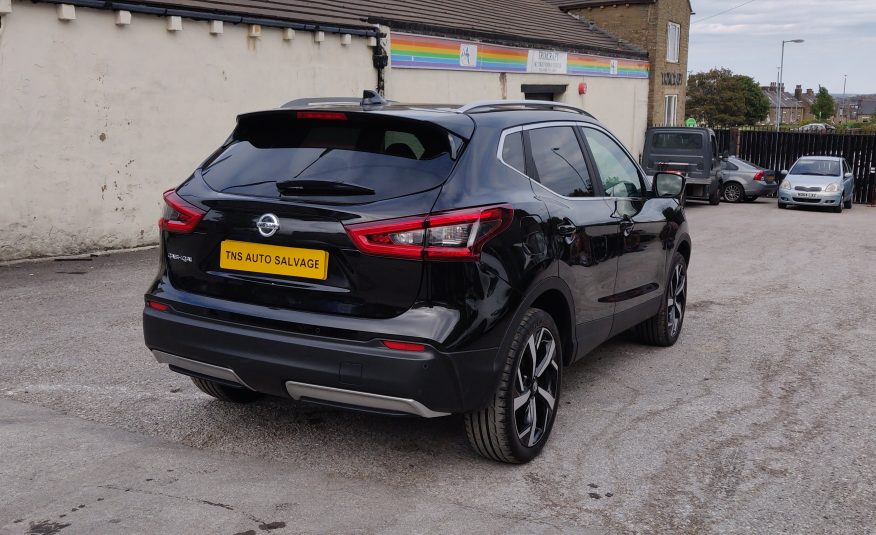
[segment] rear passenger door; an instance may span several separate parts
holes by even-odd
[[[646,190],[642,172],[629,154],[618,141],[605,131],[595,126],[587,125],[581,129],[595,167],[596,177],[603,189],[606,203],[612,208],[612,217],[619,223],[622,245],[615,287],[610,300],[616,304],[615,316],[612,334],[619,333],[655,313],[664,281],[667,252],[660,237],[672,213],[666,211],[668,199],[651,199]]]
[[[613,206],[604,199],[596,181],[596,177],[583,149],[583,140],[577,123],[549,123],[526,128],[524,132],[536,195],[546,203],[550,216],[548,227],[554,254],[557,259],[559,276],[567,283],[573,295],[576,315],[576,334],[579,344],[579,357],[606,339],[610,331],[615,305],[608,298],[614,291],[619,247],[619,221],[612,217]]]

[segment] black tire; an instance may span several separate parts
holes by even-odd
[[[733,203],[740,203],[746,200],[744,188],[737,182],[726,182],[722,189],[722,196],[725,201]]]
[[[674,345],[680,335],[686,310],[687,296],[687,263],[682,255],[676,252],[670,265],[664,295],[658,313],[635,327],[636,334],[645,343],[651,345],[665,347]]]
[[[228,386],[204,379],[195,377],[191,377],[192,382],[203,392],[213,397],[222,401],[238,403],[247,403],[255,400],[261,395],[256,392],[245,388],[237,388]]]
[[[787,204],[786,203],[778,202],[777,205],[779,209],[785,209],[787,208]]]
[[[852,209],[853,207],[853,199],[851,195],[850,196],[848,200],[844,202],[844,208],[848,209]]]
[[[745,198],[745,202],[747,203],[751,203],[756,201],[759,197],[757,196],[746,196]]]
[[[843,203],[842,199],[841,199],[837,206],[836,206],[832,208],[833,212],[841,214],[843,211]]]
[[[543,310],[531,308],[525,314],[511,336],[500,381],[492,400],[484,408],[465,415],[465,425],[469,441],[474,450],[486,458],[501,462],[518,464],[528,462],[537,456],[549,438],[559,405],[562,368],[562,350],[560,334],[552,317]]]
[[[720,204],[721,198],[721,192],[722,188],[716,184],[713,188],[709,195],[709,199],[708,200],[709,204],[715,206]]]

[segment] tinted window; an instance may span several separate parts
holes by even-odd
[[[345,120],[296,120],[293,114],[279,113],[275,114],[242,118],[229,145],[210,159],[202,169],[203,177],[210,187],[218,191],[266,197],[280,197],[275,183],[285,181],[311,181],[340,182],[374,190],[374,195],[358,195],[342,200],[348,202],[368,202],[415,193],[438,186],[448,177],[453,165],[448,134],[435,126],[417,122],[349,118]],[[341,201],[336,195],[331,200]]]
[[[622,148],[616,142],[603,132],[590,128],[584,128],[583,130],[605,191],[605,195],[611,197],[636,197],[641,195],[642,187],[639,173],[637,167]]]
[[[525,161],[522,136],[522,132],[517,132],[505,136],[502,154],[503,161],[525,175]]]
[[[652,147],[656,149],[689,150],[695,150],[700,151],[703,147],[703,137],[701,133],[692,133],[671,132],[667,133],[654,133],[652,136]]]
[[[594,193],[590,176],[577,138],[572,127],[550,127],[529,130],[529,137],[532,155],[540,182],[554,192],[567,197],[593,197]]]

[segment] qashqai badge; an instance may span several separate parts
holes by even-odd
[[[276,215],[270,213],[266,213],[259,218],[256,225],[260,234],[265,237],[269,237],[275,234],[279,228],[279,220]]]

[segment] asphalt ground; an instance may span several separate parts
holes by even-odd
[[[307,406],[277,398],[242,406],[228,405],[203,395],[185,377],[171,373],[143,347],[140,320],[143,293],[157,268],[157,250],[102,255],[79,261],[43,261],[0,268],[0,533],[260,533],[372,532],[779,533],[876,533],[876,210],[859,205],[842,215],[805,209],[778,210],[773,199],[748,204],[688,207],[694,249],[689,274],[689,306],[681,339],[673,348],[651,348],[622,336],[595,350],[591,359],[565,370],[561,407],[551,440],[539,458],[525,466],[506,466],[479,458],[469,449],[459,415],[438,419],[392,418]]]

